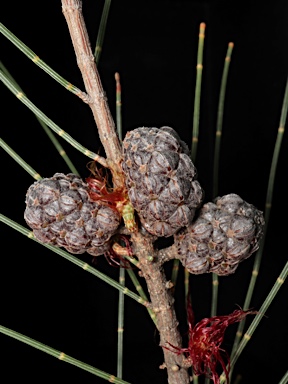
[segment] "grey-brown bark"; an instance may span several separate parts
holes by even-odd
[[[110,112],[98,72],[96,67],[82,13],[82,2],[78,0],[62,0],[62,5],[63,13],[67,22],[72,41],[76,55],[78,65],[82,74],[87,94],[87,102],[91,108],[99,133],[100,139],[106,152],[108,164],[113,176],[113,182],[114,188],[119,189],[124,188],[124,178],[121,166],[122,155],[119,141],[115,129],[115,125]],[[176,347],[181,348],[181,337],[177,328],[178,324],[173,304],[174,300],[168,286],[166,278],[161,263],[157,261],[157,255],[150,237],[143,236],[140,232],[135,232],[131,237],[135,254],[139,260],[143,276],[146,280],[151,299],[153,309],[156,313],[157,319],[157,325],[160,335],[160,344],[164,346],[168,346],[167,342]],[[167,371],[169,384],[188,384],[189,378],[183,355],[179,355],[167,349],[163,348],[165,364]],[[154,256],[153,262],[147,260],[147,255]]]

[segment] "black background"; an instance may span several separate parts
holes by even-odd
[[[112,1],[99,70],[113,116],[115,116],[115,91],[114,72],[121,74],[124,132],[140,126],[171,125],[190,146],[192,125],[199,23],[206,22],[199,145],[196,163],[200,182],[206,193],[205,201],[211,201],[214,139],[219,89],[228,42],[235,42],[227,86],[220,171],[219,195],[234,192],[263,211],[270,166],[279,122],[287,72],[287,2],[225,1]],[[1,323],[107,372],[116,375],[117,292],[109,286],[8,227],[1,225]],[[93,151],[103,153],[89,107],[59,85],[37,67],[9,42],[1,36],[1,59],[32,102],[79,142]],[[6,2],[1,8],[2,22],[51,67],[72,83],[84,90],[82,80],[76,62],[66,23],[61,11],[60,1],[30,2]],[[278,383],[287,368],[287,284],[284,284],[237,363],[234,373],[243,375],[241,383]],[[3,139],[26,161],[44,177],[50,177],[56,172],[68,173],[68,169],[48,140],[30,111],[2,85],[1,131]],[[158,337],[145,309],[128,297],[125,309],[125,347],[124,379],[133,383],[166,383],[166,375],[157,368],[162,362],[162,353],[158,345]],[[251,305],[258,310],[287,260],[287,166],[287,131],[284,135],[276,176],[272,210],[262,263]],[[104,381],[1,334],[1,360],[0,380],[4,383],[28,380],[32,383],[47,381],[67,381],[86,383],[100,383]],[[5,153],[1,150],[1,189],[2,213],[26,227],[23,217],[26,190],[34,180]],[[218,315],[227,314],[243,304],[254,260],[253,256],[241,264],[233,276],[220,278]],[[193,305],[197,321],[209,315],[211,295],[211,275],[191,276]],[[96,39],[103,1],[84,0],[83,11],[93,48]],[[83,177],[88,175],[86,165],[89,160],[61,139],[62,144]],[[185,332],[181,284],[176,291],[176,307],[181,323],[181,333]],[[95,267],[117,279],[118,270],[109,266],[104,258],[100,257]],[[228,330],[224,345],[229,352],[233,341],[234,327]],[[91,256],[85,255],[79,258],[91,263]]]

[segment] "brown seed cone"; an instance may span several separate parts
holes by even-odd
[[[148,232],[154,235],[167,237],[172,235],[181,228],[189,225],[192,221],[196,210],[201,204],[203,197],[203,191],[199,183],[196,179],[196,170],[188,154],[188,147],[171,127],[149,128],[141,127],[127,133],[123,142],[123,159],[122,167],[126,177],[126,185],[131,203],[138,214],[142,224]]]
[[[71,253],[79,254],[87,252],[94,256],[100,255],[109,249],[109,239],[116,232],[121,220],[119,213],[106,205],[100,200],[95,202],[91,200],[88,193],[89,189],[87,184],[83,182],[81,178],[76,175],[72,174],[65,175],[57,172],[52,178],[46,178],[36,182],[29,187],[26,196],[26,206],[24,217],[27,223],[33,230],[34,235],[40,242],[47,243],[64,248]]]
[[[204,205],[200,211],[197,219],[186,229],[175,235],[175,241],[180,259],[189,272],[195,274],[199,274],[207,272],[213,272],[219,275],[228,275],[234,272],[241,261],[247,258],[259,248],[259,242],[263,234],[264,218],[262,212],[258,210],[252,205],[245,202],[237,194],[230,194],[215,199],[215,203],[208,203]]]

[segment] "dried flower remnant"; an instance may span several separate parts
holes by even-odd
[[[118,267],[122,267],[126,269],[130,269],[131,267],[130,263],[129,262],[125,257],[127,254],[129,257],[133,257],[133,253],[130,242],[128,237],[124,235],[116,235],[110,245],[109,249],[104,255],[107,261],[111,266]],[[126,244],[124,245],[126,246],[121,246],[118,242]]]
[[[214,316],[210,318],[204,318],[193,327],[194,317],[190,303],[188,309],[189,339],[188,348],[177,348],[171,345],[168,349],[173,348],[177,354],[185,353],[189,362],[192,366],[193,372],[196,376],[203,375],[213,380],[214,384],[220,384],[220,378],[217,372],[218,365],[220,365],[225,373],[227,379],[227,383],[229,383],[230,359],[226,351],[221,348],[220,347],[223,341],[225,332],[228,326],[234,323],[239,322],[249,314],[256,314],[257,312],[250,310],[246,311],[240,310],[236,310],[229,315],[219,316]],[[225,368],[227,364],[229,368]]]
[[[102,176],[100,172],[95,165],[89,168],[93,174],[93,177],[86,178],[86,181],[90,188],[89,192],[90,198],[94,201],[101,201],[106,204],[111,208],[119,212],[123,219],[125,225],[127,229],[131,232],[135,232],[137,229],[137,225],[135,219],[134,213],[134,209],[129,200],[127,192],[124,186],[122,190],[113,191],[113,189],[108,187],[107,182],[107,178]]]

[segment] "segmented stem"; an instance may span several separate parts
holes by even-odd
[[[217,314],[217,309],[218,297],[219,279],[217,274],[213,273],[212,274],[212,292],[211,309],[211,313],[210,311],[211,317],[218,315]]]
[[[122,111],[121,92],[121,88],[120,77],[119,73],[115,73],[116,87],[116,123],[119,140],[122,141]]]
[[[197,153],[198,143],[199,130],[200,114],[201,92],[202,77],[203,69],[203,58],[204,44],[206,24],[201,22],[199,30],[199,37],[197,57],[196,76],[195,96],[194,101],[193,126],[192,133],[191,154],[191,158],[193,162],[195,162]],[[187,303],[188,294],[189,290],[189,273],[187,269],[185,269],[184,272],[185,297],[185,303]],[[198,377],[193,374],[193,382],[198,383]]]
[[[221,144],[222,130],[224,110],[224,106],[226,90],[227,81],[231,58],[232,53],[234,45],[231,41],[228,45],[227,53],[226,54],[224,66],[221,83],[220,90],[218,106],[217,120],[216,129],[215,146],[214,151],[214,158],[213,167],[214,165],[213,174],[213,194],[214,198],[218,196],[219,174],[219,170],[220,148]]]
[[[121,378],[122,380],[123,370],[123,344],[124,322],[124,293],[119,291],[118,312],[118,325],[117,332],[118,336],[117,341],[117,377]],[[124,268],[120,268],[119,273],[119,284],[123,286],[124,288],[125,284],[125,270]]]
[[[219,168],[220,150],[222,131],[223,120],[224,110],[224,105],[227,81],[232,52],[234,45],[231,41],[228,45],[228,47],[225,59],[220,89],[218,108],[217,120],[216,133],[214,155],[213,183],[213,194],[214,198],[218,196]],[[211,313],[211,317],[216,316],[217,314],[218,293],[219,287],[219,279],[217,274],[212,273],[212,292]]]
[[[188,296],[190,291],[189,288],[189,280],[190,274],[186,268],[185,267],[184,274],[184,284],[185,298],[186,308],[187,310]]]
[[[100,57],[102,50],[103,42],[105,34],[108,16],[111,2],[111,0],[105,0],[105,2],[103,8],[101,19],[99,27],[98,32],[95,50],[94,55],[97,66],[98,65]]]
[[[133,269],[128,268],[127,271],[132,282],[135,287],[135,288],[143,300],[148,302],[148,299],[136,275],[133,270]],[[139,261],[129,255],[126,248],[122,247],[117,243],[114,243],[112,247],[115,253],[121,255],[121,256],[126,258],[129,262],[133,263],[135,266],[139,268]],[[147,308],[148,312],[151,318],[157,327],[155,314],[148,306]]]
[[[197,58],[196,75],[195,97],[194,100],[193,124],[192,133],[191,156],[193,163],[195,162],[197,152],[199,131],[200,112],[201,90],[202,77],[203,67],[203,56],[204,44],[205,32],[206,24],[201,22],[199,29],[199,37]],[[187,269],[185,269],[184,272],[185,301],[187,303],[188,294],[189,290],[189,273]]]
[[[143,300],[148,301],[148,299],[138,279],[136,275],[132,269],[127,269],[127,272],[131,280],[137,291]],[[156,316],[154,312],[151,308],[147,307],[147,310],[150,316],[156,327],[157,327]]]
[[[251,324],[246,332],[243,337],[234,355],[231,359],[231,370],[233,368],[240,355],[255,331],[261,320],[264,316],[267,310],[287,277],[288,273],[288,263],[287,261],[275,283],[266,298],[259,311],[253,320]],[[226,378],[224,373],[221,374],[220,382],[223,383]]]
[[[26,171],[36,180],[38,180],[42,179],[41,175],[38,173],[27,163],[3,140],[0,137],[0,145],[16,162]]]
[[[0,220],[7,225],[16,230],[22,234],[51,250],[67,260],[71,262],[81,268],[85,271],[90,273],[97,277],[118,290],[122,292],[126,295],[130,297],[139,303],[147,307],[150,306],[148,302],[144,300],[126,287],[124,287],[114,280],[81,260],[73,256],[67,252],[57,247],[47,244],[39,242],[34,236],[33,232],[20,225],[4,215],[0,214]]]
[[[66,163],[68,167],[73,174],[79,175],[79,174],[76,168],[66,153],[56,137],[53,133],[48,127],[39,117],[35,115],[36,118],[55,147],[59,154],[63,159]],[[20,92],[24,93],[23,92],[21,88],[14,79],[1,61],[0,62],[0,68],[7,77],[9,78],[16,88],[18,88]]]
[[[118,315],[118,334],[117,357],[117,376],[121,378],[123,373],[123,343],[124,321],[124,295],[119,291]],[[117,130],[120,142],[122,139],[122,127],[121,106],[121,102],[119,106],[117,102],[119,97],[121,98],[121,89],[119,76],[118,74],[118,78],[115,74],[116,86],[116,117],[117,115],[116,124]],[[119,282],[125,284],[125,269],[121,267],[119,273]],[[105,23],[106,26],[106,20],[103,21],[104,17],[105,6],[108,7],[108,12],[110,5],[110,0],[105,2],[101,22]],[[100,55],[100,50],[99,52],[98,60]],[[98,36],[101,34],[99,32]],[[105,27],[102,27],[101,30]],[[97,43],[96,48],[97,50]]]
[[[108,167],[106,160],[102,157],[93,152],[92,152],[83,146],[75,140],[68,134],[50,119],[33,104],[20,90],[16,88],[8,77],[0,69],[0,79],[14,95],[34,113],[38,117],[50,127],[50,128],[71,145],[83,154],[88,157],[96,161],[105,167]]]
[[[128,382],[109,374],[81,361],[74,358],[60,351],[55,349],[27,336],[17,332],[13,330],[0,325],[0,332],[19,341],[39,350],[48,354],[64,362],[68,363],[88,372],[101,378],[111,383],[124,384],[129,384]]]
[[[201,23],[199,31],[199,38],[197,58],[197,64],[196,68],[197,72],[196,78],[195,95],[194,103],[193,126],[193,130],[191,150],[191,158],[194,163],[195,161],[197,152],[198,140],[199,130],[200,112],[201,90],[202,77],[203,65],[203,54],[204,46],[205,30],[206,26],[205,23]]]
[[[173,263],[173,265],[171,277],[171,281],[174,287],[176,286],[177,278],[178,278],[179,266],[179,259],[175,259]]]
[[[37,54],[36,54],[27,46],[19,39],[7,28],[0,22],[0,32],[10,41],[35,64],[43,70],[50,76],[65,88],[85,101],[87,95],[79,89],[66,80],[57,73],[42,60],[41,60]]]
[[[243,308],[244,310],[248,309],[250,305],[260,266],[267,232],[272,202],[276,170],[283,136],[287,117],[288,103],[288,82],[287,80],[285,91],[281,113],[279,126],[270,170],[269,179],[266,197],[265,211],[264,215],[265,221],[264,231],[262,239],[258,250],[256,254],[251,277],[245,300]],[[245,323],[245,319],[239,323],[231,354],[232,360],[235,355],[238,345],[242,336]]]
[[[287,384],[288,380],[288,369],[280,381],[279,384]]]

